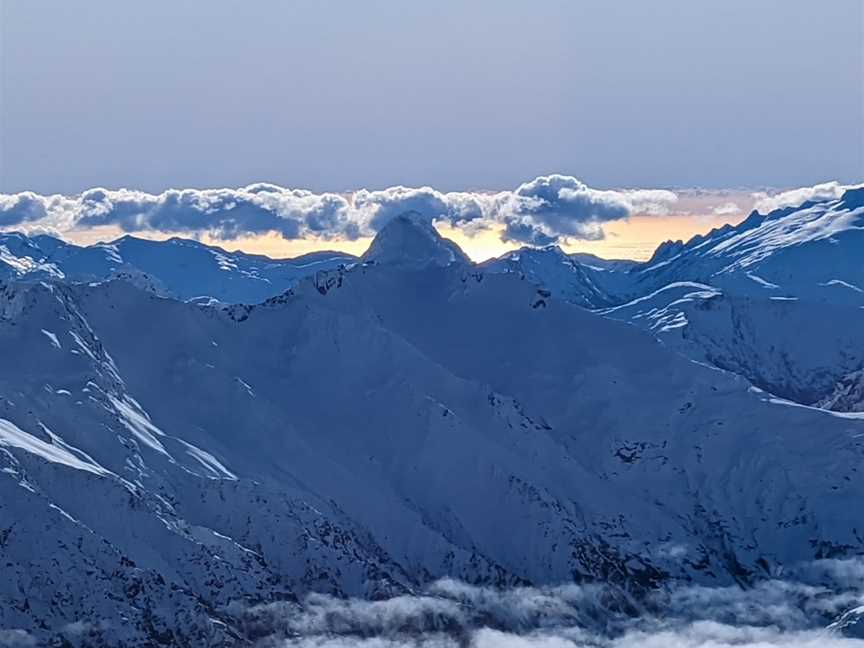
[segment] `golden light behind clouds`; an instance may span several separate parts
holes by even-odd
[[[740,222],[752,206],[753,198],[750,193],[710,192],[690,195],[682,193],[676,214],[662,215],[637,214],[625,220],[604,223],[605,239],[597,241],[573,240],[561,245],[567,252],[586,252],[610,259],[618,258],[642,260],[648,259],[659,244],[667,240],[685,240],[724,224]],[[206,234],[194,235],[178,233],[177,236],[191,238],[230,250],[237,250],[279,258],[288,258],[319,250],[335,250],[361,255],[369,245],[372,237],[364,237],[356,240],[286,239],[275,233],[225,240]],[[501,226],[495,225],[475,232],[455,228],[446,224],[438,224],[437,228],[442,235],[454,241],[475,261],[483,261],[519,247],[519,244],[501,241]],[[90,244],[100,241],[111,241],[124,233],[115,227],[104,226],[70,231],[63,236],[79,244]],[[134,233],[138,237],[162,240],[170,238],[173,234],[148,231]],[[737,213],[730,205],[739,207]]]

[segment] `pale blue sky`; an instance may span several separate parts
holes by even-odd
[[[0,191],[75,192],[95,185],[160,191],[168,187],[236,186],[259,180],[322,191],[427,184],[443,190],[509,188],[545,172],[570,173],[595,186],[794,186],[830,179],[852,182],[864,177],[864,3],[860,0],[826,0],[486,1],[235,1],[0,0]]]

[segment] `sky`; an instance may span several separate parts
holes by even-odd
[[[512,192],[537,178],[557,174],[577,179],[593,190],[710,188],[717,191],[716,201],[679,201],[677,207],[641,211],[633,204],[624,216],[582,215],[572,227],[560,219],[554,227],[540,213],[466,233],[463,220],[449,218],[473,257],[546,236],[568,246],[615,256],[643,256],[665,238],[683,238],[723,222],[739,220],[756,201],[751,194],[766,187],[789,188],[827,182],[854,183],[864,178],[864,3],[859,0],[657,0],[653,2],[584,0],[403,2],[398,0],[334,1],[259,0],[255,2],[181,0],[129,3],[104,0],[0,0],[0,194],[74,195],[94,187],[127,188],[158,195],[169,189],[239,188],[262,182],[324,194],[354,195],[357,190],[382,191],[392,187],[433,187],[438,192]],[[281,255],[320,245],[320,231],[295,234],[259,229],[232,233],[229,243]],[[326,237],[327,247],[359,248],[373,231]],[[184,234],[225,240],[225,230],[200,227]],[[734,187],[737,210],[717,215]],[[83,240],[95,234],[92,224],[69,234]],[[509,224],[511,234],[519,237],[502,242],[500,230]],[[158,237],[165,229],[135,231]]]

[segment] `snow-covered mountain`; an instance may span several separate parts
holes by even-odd
[[[361,258],[362,262],[384,264],[406,268],[421,268],[427,265],[447,266],[453,264],[464,266],[470,265],[471,261],[467,256],[455,243],[441,237],[433,225],[418,212],[412,211],[401,214],[393,219],[375,238],[368,249]]]
[[[607,272],[616,272],[618,266],[590,266],[580,262],[565,253],[556,245],[539,248],[524,247],[486,262],[481,266],[487,271],[493,273],[513,273],[538,285],[553,290],[558,297],[587,308],[598,308],[615,302],[604,290],[595,278]]]
[[[0,628],[23,628],[43,641],[54,635],[82,646],[78,628],[86,627],[92,644],[233,645],[251,637],[237,618],[247,607],[316,591],[376,598],[415,590],[441,577],[497,586],[601,581],[635,596],[672,578],[707,584],[749,583],[803,561],[861,553],[859,504],[864,490],[858,475],[864,461],[864,418],[795,405],[754,389],[742,378],[691,361],[638,328],[566,302],[513,272],[493,272],[468,264],[457,248],[414,217],[397,218],[381,231],[361,264],[317,273],[260,305],[202,306],[164,297],[123,280],[88,283],[6,281],[0,289],[0,534]]]
[[[853,411],[864,406],[857,398],[854,377],[864,366],[864,188],[848,190],[840,199],[807,203],[761,215],[755,212],[737,226],[725,226],[686,242],[672,240],[661,245],[647,263],[597,262],[591,259],[567,257],[557,248],[518,251],[486,265],[490,272],[516,272],[563,299],[596,310],[609,317],[627,321],[659,337],[666,344],[692,358],[744,376],[756,386],[799,403],[824,405],[842,411]]]
[[[861,260],[864,249],[864,192],[863,188],[848,189],[840,199],[806,203],[774,211],[764,216],[755,211],[738,226],[727,225],[686,241],[668,241],[660,245],[648,262],[606,261],[579,254],[565,255],[555,246],[536,249],[524,248],[486,264],[491,271],[520,272],[544,284],[545,288],[566,298],[587,294],[584,285],[590,284],[605,298],[617,305],[645,296],[675,283],[688,281],[709,284],[731,295],[807,299],[857,306],[864,306],[864,265]],[[583,299],[589,304],[595,299]]]
[[[763,216],[755,211],[738,226],[724,226],[705,235],[695,237],[685,244],[678,242],[664,244],[645,265],[632,271],[634,293],[645,294],[675,281],[688,280],[709,283],[735,295],[756,295],[804,299],[864,306],[864,266],[861,262],[864,245],[864,188],[848,189],[840,199],[805,203],[799,206],[780,209]]]
[[[213,300],[228,303],[257,303],[284,292],[302,278],[318,271],[357,261],[353,256],[336,252],[316,252],[292,259],[277,260],[262,256],[228,251],[187,239],[172,238],[166,241],[155,241],[126,236],[112,242],[85,246],[76,246],[46,235],[27,236],[20,233],[0,234],[0,278],[65,280],[82,282],[99,281],[119,276],[147,285],[157,292],[184,300],[208,301]]]
[[[837,389],[838,381],[864,367],[864,309],[846,305],[802,300],[728,294],[708,285],[691,282],[678,282],[622,305],[599,311],[609,317],[629,322],[654,334],[665,344],[695,359],[741,375],[760,388],[803,404],[831,403],[831,409],[851,411],[844,406],[848,399],[825,400]]]

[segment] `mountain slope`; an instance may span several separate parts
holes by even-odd
[[[369,596],[399,593],[444,576],[485,584],[609,581],[637,594],[673,576],[708,583],[747,582],[801,560],[858,553],[864,421],[780,402],[750,390],[744,380],[691,362],[634,328],[551,297],[512,273],[490,274],[460,263],[438,263],[437,240],[428,263],[404,264],[397,250],[412,222],[395,222],[399,235],[380,234],[375,262],[319,274],[260,306],[202,307],[159,297],[120,280],[93,285],[5,284],[0,299],[0,364],[1,558],[12,576],[0,589],[0,626],[25,628],[48,635],[69,622],[131,619],[102,632],[138,646],[168,635],[177,645],[229,644],[239,631],[230,605],[289,598],[310,590]]]
[[[633,271],[633,292],[644,294],[674,281],[689,280],[710,283],[729,293],[740,295],[759,295],[770,291],[772,295],[864,306],[864,266],[860,261],[864,244],[864,187],[846,191],[840,199],[804,204],[800,206],[780,209],[763,216],[755,212],[737,226],[725,226],[706,235],[695,237],[685,244],[670,242],[660,248],[646,265]]]
[[[120,276],[149,287],[157,292],[184,300],[213,300],[229,303],[258,303],[285,291],[302,278],[316,272],[356,261],[355,257],[342,253],[322,251],[287,260],[275,260],[262,256],[228,251],[186,239],[173,238],[166,241],[154,241],[126,236],[110,243],[100,243],[85,247],[76,246],[45,235],[29,237],[22,234],[0,234],[0,278],[63,279],[74,281],[98,281]]]
[[[650,260],[644,263],[597,260],[585,255],[569,255],[570,267],[562,260],[563,253],[555,246],[536,249],[524,248],[488,263],[487,268],[494,272],[517,271],[563,298],[591,307],[620,305],[679,282],[695,282],[709,284],[730,295],[789,297],[856,306],[864,306],[864,266],[860,262],[864,249],[864,192],[863,188],[848,189],[840,199],[806,203],[762,215],[755,211],[737,226],[726,225],[686,242],[668,241],[660,245]]]
[[[548,246],[543,248],[534,248],[524,247],[482,264],[484,270],[491,273],[513,273],[555,293],[559,297],[575,304],[589,308],[597,308],[611,304],[613,300],[598,284],[596,280],[597,275],[605,272],[606,268],[593,268],[579,262],[567,255],[557,246]]]
[[[651,260],[642,264],[600,263],[594,261],[563,263],[554,249],[518,251],[487,265],[488,271],[516,272],[555,295],[583,307],[593,308],[611,318],[627,321],[659,337],[666,344],[691,358],[740,374],[758,387],[803,404],[817,403],[842,411],[855,411],[858,401],[849,395],[848,376],[864,369],[864,263],[864,188],[849,189],[840,199],[808,203],[762,215],[755,212],[737,226],[728,225],[684,243],[669,241],[659,246]]]
[[[759,388],[797,402],[810,405],[827,399],[843,377],[864,367],[864,309],[841,304],[819,303],[791,298],[728,295],[708,285],[691,282],[677,282],[623,305],[598,311],[608,317],[629,322],[657,336],[661,342],[691,358],[743,376]],[[843,399],[835,399],[830,409],[842,410]]]

